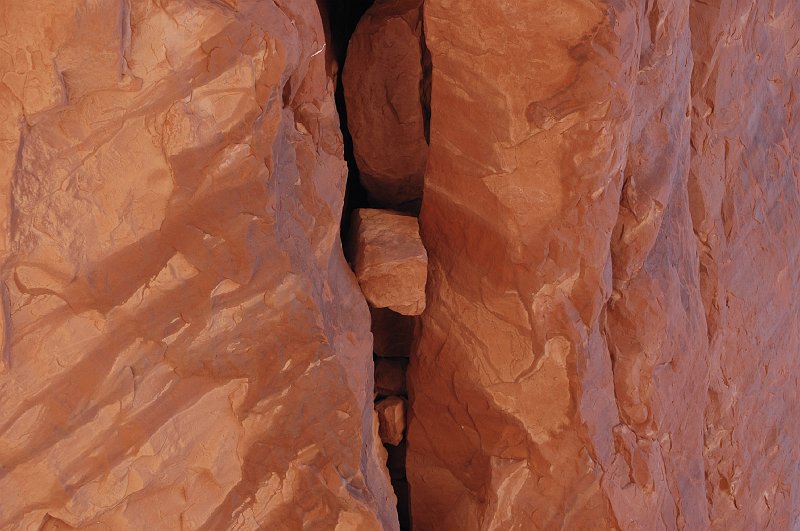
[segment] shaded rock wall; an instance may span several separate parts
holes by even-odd
[[[41,523],[110,529],[397,529],[397,518],[372,404],[372,371],[368,308],[342,255],[339,231],[345,176],[342,145],[319,10],[314,1],[122,1],[98,2],[33,0],[0,5],[0,77],[3,265],[3,353],[0,380],[0,529],[37,529]]]
[[[411,403],[407,464],[415,529],[787,529],[798,520],[798,427],[788,420],[797,417],[798,289],[798,143],[798,43],[800,9],[796,2],[716,1],[495,2],[428,0],[425,5],[425,32],[433,63],[430,152],[420,222],[430,261],[427,305],[409,372]]]

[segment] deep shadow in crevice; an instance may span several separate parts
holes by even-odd
[[[352,212],[356,209],[369,206],[367,193],[360,183],[358,168],[355,159],[352,137],[347,126],[347,113],[341,72],[343,68],[349,41],[360,19],[375,0],[318,0],[322,14],[326,19],[326,30],[328,34],[328,41],[332,49],[332,57],[338,66],[335,70],[336,82],[335,101],[340,120],[344,146],[344,157],[347,164],[348,174],[341,223],[341,235],[343,243],[347,241]]]
[[[349,41],[362,17],[373,4],[375,0],[317,0],[324,21],[329,49],[328,53],[329,73],[336,78],[335,101],[339,115],[344,147],[344,157],[347,164],[348,174],[340,228],[344,251],[347,258],[352,259],[348,250],[350,237],[351,219],[353,211],[360,208],[377,207],[382,205],[370,205],[366,189],[361,185],[359,172],[354,153],[353,140],[348,128],[346,106],[342,76]],[[401,531],[411,530],[409,498],[409,489],[405,472],[405,454],[406,442],[398,446],[384,445],[388,455],[387,466],[392,484],[398,500],[397,507],[399,523]],[[429,87],[421,86],[421,104],[426,108],[430,92]],[[411,206],[417,213],[419,208],[417,204]]]

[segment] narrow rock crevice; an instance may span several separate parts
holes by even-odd
[[[352,137],[347,124],[347,112],[342,75],[349,41],[362,16],[373,4],[375,0],[319,0],[321,14],[326,17],[326,29],[333,59],[336,80],[335,101],[340,120],[344,149],[344,157],[347,164],[348,173],[344,203],[341,220],[341,237],[343,242],[347,241],[352,213],[356,209],[368,206],[367,194],[359,179],[359,172],[355,157]]]
[[[347,187],[341,222],[341,235],[346,257],[352,266],[369,306],[372,319],[375,409],[379,420],[379,433],[387,453],[387,471],[396,495],[400,530],[411,530],[410,491],[406,475],[406,421],[408,406],[407,368],[418,315],[424,310],[427,273],[427,254],[420,238],[417,216],[420,208],[429,137],[431,61],[424,44],[422,0],[328,0],[320,8],[326,18],[332,68],[337,81],[336,98],[344,142],[344,154],[348,167]]]

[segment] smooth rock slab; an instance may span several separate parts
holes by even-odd
[[[427,278],[427,254],[420,238],[417,218],[386,210],[370,209],[359,209],[354,212],[351,238],[352,246],[353,264],[356,276],[367,301],[376,308],[388,308],[404,315],[419,315],[425,310],[425,286]]]
[[[379,434],[383,443],[395,446],[399,444],[403,439],[406,423],[405,418],[406,402],[402,397],[396,396],[391,396],[380,401],[375,406],[379,419]]]

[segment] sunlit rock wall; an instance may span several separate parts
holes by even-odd
[[[796,526],[800,510],[798,399],[800,214],[800,99],[800,5],[791,1],[608,0],[505,2],[426,0],[425,32],[433,63],[431,141],[420,222],[430,261],[427,306],[409,373],[411,404],[407,468],[415,529],[787,529]]]
[[[63,525],[109,529],[397,529],[397,519],[372,406],[372,371],[368,308],[343,257],[339,229],[346,171],[321,18],[316,1],[114,1],[100,2],[32,0],[0,3],[0,133],[3,343],[0,382],[0,529],[27,529]]]

